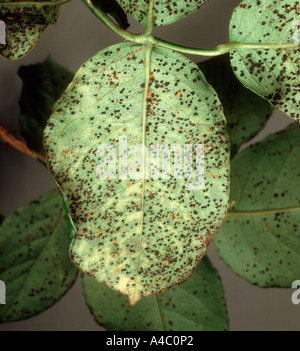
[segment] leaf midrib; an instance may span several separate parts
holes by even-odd
[[[267,209],[263,210],[243,211],[228,211],[227,213],[228,217],[238,217],[255,216],[259,216],[267,214],[284,213],[289,212],[293,212],[300,211],[300,207],[290,207],[289,208],[285,208]]]
[[[144,148],[146,145],[146,130],[147,116],[148,98],[150,82],[151,64],[151,56],[153,45],[147,44],[145,54],[145,84],[143,100],[142,111],[142,144]],[[138,258],[138,264],[140,264],[141,251],[142,245],[143,230],[144,218],[145,194],[145,155],[142,151],[142,166],[141,189],[141,219],[140,226],[139,245],[137,254]],[[137,295],[136,294],[137,282],[138,275],[136,275],[135,281],[134,292],[133,296]]]

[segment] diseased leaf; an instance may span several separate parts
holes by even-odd
[[[57,302],[69,289],[75,281],[78,272],[76,268],[70,261],[68,254],[69,245],[68,228],[60,196],[56,190],[51,190],[32,203],[21,208],[4,219],[0,228],[0,279],[6,283],[6,305],[0,305],[0,322],[7,322],[21,320],[37,315]]]
[[[162,0],[158,1],[154,1],[154,25],[157,26],[167,25],[173,23],[186,16],[196,11],[201,7],[209,1],[207,0],[177,0],[176,2],[171,0]],[[148,6],[149,0],[117,0],[127,14],[131,15],[132,17],[146,26],[147,22],[147,18]]]
[[[300,72],[300,62],[299,58],[300,50],[300,46],[294,48],[278,49],[259,49],[255,50],[251,49],[243,49],[237,50],[231,53],[231,63],[236,75],[245,86],[270,102],[277,109],[282,111],[299,122],[300,120],[300,82],[299,78]],[[253,0],[243,0],[235,10],[232,17],[230,27],[230,40],[250,44],[291,44],[296,43],[295,35],[297,32],[296,20],[300,18],[300,1],[292,0],[267,0],[263,1]]]
[[[192,277],[179,286],[171,289],[163,294],[155,296],[150,296],[137,303],[134,307],[129,308],[125,297],[122,295],[97,283],[95,280],[84,275],[83,280],[83,284],[86,301],[97,323],[110,331],[218,331],[226,330],[228,326],[228,319],[222,284],[217,272],[211,264],[207,257],[204,257]]]
[[[146,296],[159,293],[187,279],[193,272],[206,250],[207,245],[220,226],[228,206],[229,144],[223,111],[217,96],[195,64],[177,53],[161,48],[154,48],[151,57],[151,70],[149,52],[143,47],[130,43],[122,43],[103,50],[86,62],[76,74],[73,81],[55,105],[44,134],[44,144],[48,159],[49,170],[65,195],[70,207],[70,213],[77,230],[71,251],[74,263],[89,275],[128,296],[131,304]],[[156,159],[160,146],[164,151],[164,167]],[[172,151],[170,169],[165,165],[169,163],[167,151],[170,147]],[[198,167],[196,173],[192,172],[192,166]],[[114,159],[118,164],[114,173]],[[188,166],[188,160],[192,161],[194,165]],[[184,172],[179,175],[184,162]],[[191,150],[190,155],[184,148]]]
[[[289,288],[294,280],[298,279],[300,275],[300,198],[299,177],[300,126],[296,123],[292,123],[284,132],[270,136],[255,146],[246,149],[235,157],[232,162],[231,189],[231,209],[214,241],[220,256],[232,270],[252,284],[257,284],[262,287],[284,287]]]
[[[237,79],[233,73],[230,64],[228,55],[224,55],[198,64],[208,81],[216,91],[222,104],[227,122],[227,130],[230,138],[231,148],[231,158],[235,155],[242,144],[247,142],[261,130],[272,113],[272,107],[268,102],[244,87]]]
[[[5,23],[6,31],[6,44],[0,43],[0,55],[8,60],[16,60],[25,56],[35,45],[38,41],[42,33],[50,23],[54,27],[58,17],[60,1],[18,0],[0,0],[0,19]]]
[[[19,117],[20,129],[21,134],[26,140],[27,144],[30,148],[44,154],[44,150],[42,145],[43,131],[50,116],[52,106],[60,96],[71,81],[74,74],[52,61],[49,56],[43,63],[39,64],[25,66],[21,66],[18,73],[23,82],[23,88],[19,104],[21,112]]]

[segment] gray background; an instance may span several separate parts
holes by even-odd
[[[18,66],[41,62],[50,54],[55,61],[75,72],[83,62],[103,48],[122,40],[97,20],[80,0],[73,0],[72,2],[62,6],[56,28],[48,28],[37,45],[29,55],[20,61],[12,62],[0,61],[0,120],[10,132],[18,133],[18,102],[21,90],[21,81],[17,75]],[[300,330],[300,305],[293,305],[291,301],[292,289],[262,289],[252,286],[232,273],[218,257],[212,244],[208,251],[208,255],[219,272],[223,281],[230,319],[231,330]],[[0,177],[0,213],[7,215],[14,210],[39,196],[54,185],[45,168],[37,162],[5,145],[0,143],[1,172]],[[191,47],[213,48],[218,44],[228,41],[228,24],[233,9],[241,1],[237,0],[212,0],[199,11],[172,25],[156,29],[155,34],[167,40]],[[73,288],[53,307],[30,320],[0,325],[0,330],[102,330],[94,321],[84,303],[80,277]],[[266,127],[252,142],[258,141],[268,134],[280,130],[290,123],[290,119],[276,111]],[[132,20],[132,26],[130,30],[138,33],[142,31],[142,27]],[[208,59],[203,57],[188,56],[195,62]]]

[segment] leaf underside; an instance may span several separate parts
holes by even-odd
[[[293,123],[284,131],[278,134],[272,135],[253,147],[246,149],[235,157],[232,162],[231,189],[231,208],[214,242],[221,257],[232,270],[252,284],[257,284],[262,287],[282,287],[289,288],[294,280],[299,279],[300,273],[300,196],[299,179],[300,129],[298,123]]]
[[[60,195],[56,190],[51,190],[32,203],[16,211],[4,219],[0,228],[0,279],[6,283],[6,305],[0,305],[0,322],[6,322],[22,320],[36,315],[50,307],[62,297],[75,281],[78,270],[70,261],[68,254],[69,244],[68,227]]]
[[[300,47],[297,48],[275,49],[260,49],[254,50],[243,49],[237,50],[231,53],[231,63],[236,75],[245,86],[270,102],[277,109],[282,111],[300,123],[300,62],[299,57],[300,51]],[[300,1],[292,0],[282,0],[278,1],[272,0],[259,1],[255,0],[244,0],[235,10],[232,17],[230,25],[230,40],[244,43],[255,44],[292,44],[297,30],[296,20],[300,18]]]
[[[175,22],[198,10],[201,7],[210,0],[177,0],[176,2],[172,0],[161,0],[159,1],[154,1],[154,25],[157,26],[167,25]],[[146,26],[147,22],[148,0],[117,0],[127,14],[131,15],[132,17]]]
[[[151,57],[151,71],[148,88],[145,48],[131,43],[122,43],[108,48],[98,53],[81,67],[66,91],[55,105],[44,134],[44,144],[48,157],[49,169],[68,200],[71,215],[77,230],[71,250],[74,263],[90,276],[129,297],[131,305],[146,295],[159,293],[187,279],[194,271],[206,250],[207,245],[220,226],[228,206],[229,144],[222,108],[216,94],[195,64],[177,53],[161,48],[154,48]],[[190,182],[186,175],[179,179],[174,177],[178,159],[171,162],[170,179],[162,179],[161,169],[159,175],[160,179],[152,179],[149,170],[147,179],[134,179],[128,175],[127,179],[100,178],[98,163],[105,158],[96,154],[100,145],[107,144],[120,152],[119,136],[127,137],[128,158],[127,169],[140,168],[134,154],[130,154],[130,148],[143,144],[150,150],[151,145],[175,145],[177,151],[186,144],[204,145],[204,186],[199,190],[188,190]]]
[[[43,0],[42,4],[39,4],[40,1],[36,1],[36,4],[32,4],[32,0],[30,4],[26,4],[26,1],[2,1],[0,3],[0,19],[5,23],[6,31],[6,44],[0,44],[0,55],[8,60],[15,60],[23,58],[37,43],[42,33],[49,24],[54,26],[57,20],[59,12],[59,5],[51,4],[50,0],[48,5]]]
[[[135,306],[128,308],[127,302],[125,297],[119,293],[98,284],[95,280],[84,275],[83,280],[83,285],[86,302],[90,309],[97,323],[104,327],[107,331],[218,331],[227,330],[228,326],[228,319],[222,284],[217,272],[211,264],[207,257],[204,257],[191,278],[179,286],[171,289],[163,294],[156,296],[150,296],[138,302]]]

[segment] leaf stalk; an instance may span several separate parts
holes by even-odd
[[[153,0],[149,0],[149,6],[147,28],[143,34],[135,34],[124,30],[120,27],[103,12],[100,8],[96,7],[91,0],[82,0],[85,5],[91,10],[93,14],[109,28],[125,39],[136,43],[163,47],[184,53],[203,56],[218,56],[229,53],[236,50],[245,49],[259,50],[268,49],[278,50],[283,49],[296,49],[300,47],[300,43],[270,44],[253,44],[237,42],[230,42],[218,45],[215,49],[200,49],[183,46],[163,40],[152,35],[153,27]]]
[[[45,156],[39,153],[28,148],[28,146],[23,142],[19,140],[14,136],[10,133],[0,124],[0,140],[8,144],[19,151],[35,159],[37,159],[44,163],[46,163],[46,161]]]

